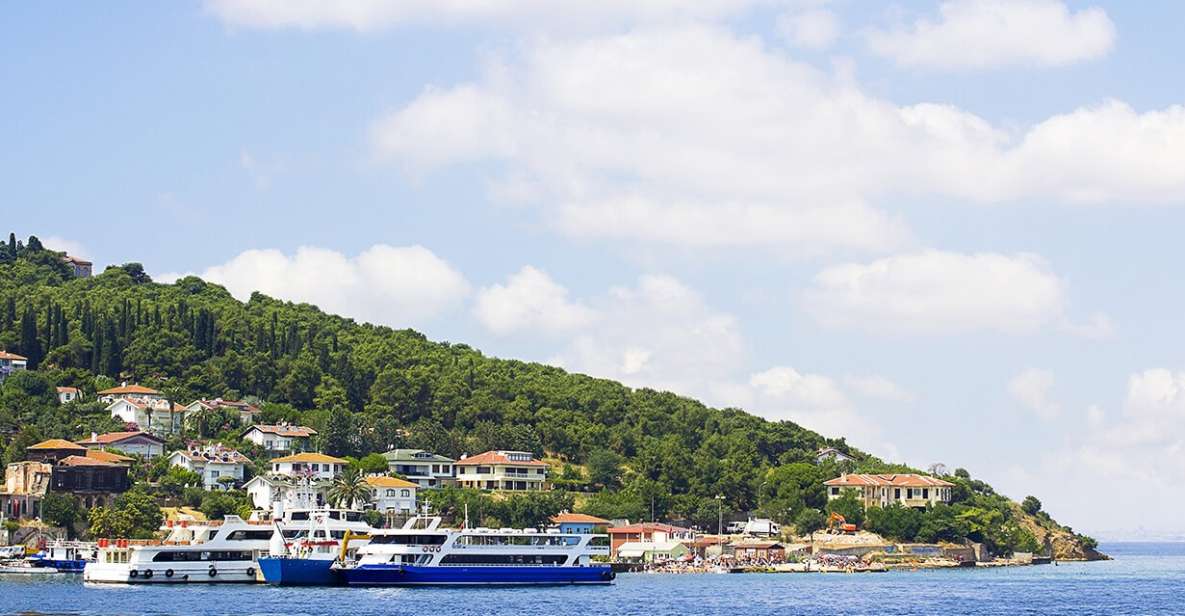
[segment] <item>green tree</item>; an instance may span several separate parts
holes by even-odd
[[[589,455],[586,464],[588,475],[588,481],[595,486],[605,489],[614,489],[620,485],[622,458],[618,453],[605,449],[597,449]]]
[[[897,502],[885,507],[873,507],[867,510],[866,514],[867,520],[866,529],[886,537],[902,541],[914,541],[922,525],[924,515],[921,510],[903,506]]]
[[[77,498],[73,494],[57,492],[49,492],[41,502],[41,515],[43,520],[51,525],[65,528],[69,538],[74,538],[74,524],[82,517],[82,508]]]
[[[799,536],[813,535],[813,533],[824,528],[826,521],[825,515],[820,510],[812,508],[804,508],[799,511],[794,519],[794,526],[796,531]]]
[[[389,470],[389,465],[387,460],[382,454],[376,453],[371,453],[358,460],[355,464],[356,468],[363,474],[386,474]]]
[[[227,515],[236,514],[240,506],[240,499],[231,493],[222,491],[208,491],[202,496],[200,507],[201,512],[210,519],[223,519]]]
[[[356,468],[347,467],[340,475],[333,480],[326,494],[327,500],[333,506],[343,508],[359,507],[371,501],[371,488]]]
[[[355,433],[351,414],[343,408],[338,407],[330,411],[328,420],[321,436],[324,451],[330,455],[337,456],[351,455],[354,449]]]
[[[1030,515],[1035,515],[1042,510],[1042,504],[1040,500],[1035,497],[1030,495],[1023,500],[1021,507],[1024,512]]]

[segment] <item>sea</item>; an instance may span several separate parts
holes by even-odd
[[[105,615],[150,614],[263,616],[268,615],[323,615],[368,616],[381,614],[437,616],[468,615],[542,616],[576,614],[607,615],[849,615],[872,614],[913,615],[1116,614],[1185,615],[1185,543],[1113,543],[1100,546],[1114,561],[1018,567],[846,574],[622,574],[611,587],[491,588],[285,588],[262,585],[122,586],[84,585],[76,574],[39,579],[0,575],[0,613]]]

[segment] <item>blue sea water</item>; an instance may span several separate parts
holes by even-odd
[[[371,589],[367,588],[279,588],[262,585],[122,586],[83,585],[77,576],[58,576],[52,580],[0,576],[0,613],[45,614],[326,615],[370,616],[375,614],[536,616],[570,614],[690,615],[955,614],[992,615],[1033,614],[1156,614],[1185,614],[1185,544],[1128,543],[1103,545],[1102,549],[1115,557],[1114,561],[1011,568],[876,573],[872,574],[620,575],[616,585],[604,587]]]

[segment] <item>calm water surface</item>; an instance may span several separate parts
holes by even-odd
[[[332,615],[367,616],[374,614],[458,615],[649,614],[709,615],[826,614],[1185,614],[1185,544],[1105,544],[1102,549],[1116,557],[1114,561],[1014,568],[905,572],[875,574],[621,575],[613,587],[447,589],[279,588],[264,586],[83,586],[78,577],[60,576],[51,581],[0,576],[0,613],[57,614],[137,614]]]

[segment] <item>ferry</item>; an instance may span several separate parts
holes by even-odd
[[[592,585],[613,583],[615,575],[609,565],[592,563],[593,556],[609,556],[607,535],[562,533],[557,529],[540,530],[502,528],[442,529],[439,517],[416,516],[407,521],[402,528],[374,531],[367,545],[359,549],[357,562],[339,569],[344,584],[355,586],[480,585]]]
[[[271,554],[273,547],[285,545],[284,526],[309,519],[315,515],[325,515],[331,533],[366,527],[358,511],[330,510],[319,513],[309,510],[294,509],[286,512],[281,520],[244,520],[238,516],[229,515],[221,522],[181,523],[170,526],[165,540],[99,540],[97,560],[86,565],[83,574],[83,582],[136,584],[147,583],[254,583],[262,581],[258,560]]]
[[[298,526],[286,526],[283,530],[283,543],[274,543],[270,555],[259,559],[259,568],[266,582],[278,585],[337,585],[341,579],[333,565],[345,562],[355,556],[359,548],[367,544],[372,529],[361,520],[358,512],[321,511],[312,513],[303,529]],[[278,536],[272,539],[277,542]]]

